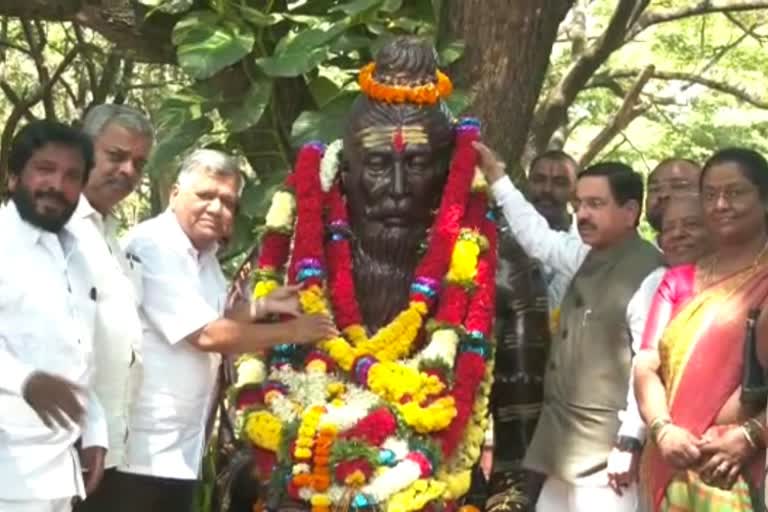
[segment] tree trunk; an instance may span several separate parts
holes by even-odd
[[[461,39],[466,43],[465,54],[452,69],[453,78],[459,88],[469,91],[472,96],[469,113],[483,121],[483,138],[509,163],[512,173],[520,172],[519,161],[526,143],[534,109],[538,100],[548,66],[550,54],[561,22],[572,5],[572,0],[447,0],[441,14],[441,32],[444,40]]]

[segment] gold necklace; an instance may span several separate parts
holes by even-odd
[[[704,284],[711,284],[714,278],[715,269],[718,262],[718,253],[712,256],[712,260],[707,273],[704,280]],[[767,239],[762,248],[758,253],[750,266],[752,271],[756,269],[759,262],[768,249],[768,241]],[[732,273],[736,274],[747,268],[746,266]]]

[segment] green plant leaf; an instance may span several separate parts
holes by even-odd
[[[472,102],[472,96],[463,90],[454,90],[450,97],[444,100],[447,107],[454,116],[460,116],[469,106]]]
[[[316,28],[303,30],[294,37],[287,35],[276,46],[281,49],[272,56],[257,59],[256,63],[267,75],[277,77],[291,77],[303,74],[313,69],[327,58],[330,42],[344,32],[349,27],[350,21],[346,19],[335,23],[326,29]]]
[[[150,175],[155,175],[156,172],[166,166],[175,159],[199,142],[200,138],[212,130],[213,126],[212,122],[206,117],[201,117],[183,123],[168,131],[163,135],[156,145],[153,151],[148,164]]]
[[[189,89],[183,89],[170,95],[164,99],[153,119],[158,133],[165,132],[192,120],[200,117],[211,108],[206,98]]]
[[[210,11],[195,11],[182,18],[173,29],[172,42],[177,48],[177,56],[180,65],[192,78],[203,79],[210,77],[222,69],[239,61],[251,51],[255,41],[254,33],[250,28],[240,22],[224,18]]]
[[[247,129],[257,124],[261,118],[270,101],[272,93],[272,81],[266,78],[262,78],[252,84],[242,100],[233,102],[228,102],[222,105],[219,110],[227,128],[231,131],[236,133]]]
[[[138,0],[139,3],[155,10],[169,14],[178,14],[188,11],[193,5],[193,0]]]
[[[359,95],[354,93],[342,93],[318,111],[305,111],[297,118],[292,127],[291,142],[296,147],[313,140],[320,140],[327,143],[342,137],[346,119],[353,101]]]
[[[333,81],[326,77],[322,76],[318,76],[310,81],[307,85],[313,98],[318,106],[321,107],[326,104],[339,94],[340,89]]]
[[[265,216],[269,207],[272,196],[283,183],[285,177],[284,173],[277,172],[273,172],[261,177],[260,181],[256,183],[249,181],[243,191],[240,204],[240,210],[243,214],[256,219],[263,219]]]
[[[440,48],[438,52],[439,62],[441,66],[448,66],[462,57],[465,49],[465,45],[464,41],[453,41]]]
[[[383,0],[353,0],[353,1],[332,7],[328,12],[343,12],[349,16],[356,16],[372,9],[382,4]]]
[[[380,10],[389,13],[394,13],[402,8],[403,0],[384,0],[381,6]]]
[[[275,13],[266,13],[260,10],[244,5],[239,5],[238,7],[243,18],[254,25],[260,27],[264,27],[274,25],[282,21],[283,17],[282,15]]]

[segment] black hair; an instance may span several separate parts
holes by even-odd
[[[638,217],[635,224],[639,223],[640,212],[640,208],[643,203],[644,194],[643,177],[629,166],[619,162],[608,161],[596,164],[589,167],[584,170],[578,175],[578,180],[587,177],[605,177],[608,181],[612,196],[618,205],[623,206],[629,201],[636,201],[638,205]]]
[[[714,153],[706,162],[701,174],[700,185],[703,185],[704,177],[711,168],[717,165],[727,163],[733,163],[737,165],[743,176],[757,188],[761,201],[766,202],[768,199],[768,161],[758,152],[752,149],[737,147],[728,147],[720,150]]]
[[[547,161],[564,162],[568,163],[572,165],[577,175],[578,173],[578,164],[572,156],[561,150],[556,150],[548,150],[535,156],[531,162],[529,167],[529,171],[533,169],[539,162],[547,160]]]
[[[8,166],[11,175],[18,177],[28,162],[38,150],[48,144],[57,144],[76,149],[81,153],[85,164],[85,171],[83,179],[83,184],[87,182],[91,169],[94,164],[94,155],[92,143],[88,137],[77,129],[55,121],[47,120],[37,120],[31,122],[22,128],[14,137],[11,145],[8,160]]]

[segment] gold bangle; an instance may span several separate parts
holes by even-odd
[[[754,449],[757,449],[757,445],[751,434],[749,430],[745,425],[741,425],[739,428],[745,438],[750,446]]]
[[[755,418],[751,418],[742,424],[741,427],[744,434],[750,444],[754,448],[760,448],[764,446],[764,430],[761,422]]]
[[[651,439],[657,444],[659,443],[660,439],[660,435],[664,428],[672,424],[671,418],[665,417],[658,417],[651,422],[649,426],[649,430],[651,435]]]

